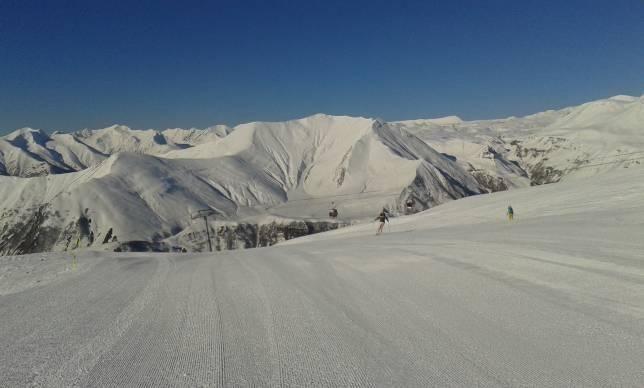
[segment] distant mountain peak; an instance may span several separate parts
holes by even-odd
[[[122,132],[131,131],[133,130],[129,127],[125,125],[119,124],[114,124],[112,125],[102,129],[106,131],[115,131]]]
[[[634,102],[638,100],[640,98],[636,97],[627,95],[617,95],[609,98],[608,99],[613,101],[628,102]]]
[[[4,136],[5,138],[10,139],[14,139],[21,136],[32,136],[37,135],[44,136],[48,137],[48,134],[44,131],[40,129],[36,129],[28,127],[24,127],[16,130]]]
[[[425,119],[407,120],[396,122],[401,124],[410,125],[455,125],[463,123],[463,120],[459,117],[455,115],[446,116],[437,118]]]

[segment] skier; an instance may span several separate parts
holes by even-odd
[[[510,204],[507,209],[507,214],[509,221],[511,221],[513,220],[513,216],[514,212],[512,207]]]
[[[388,216],[388,212],[384,207],[378,217],[374,218],[380,222],[376,235],[378,235],[382,233],[384,228],[385,222],[389,222]]]

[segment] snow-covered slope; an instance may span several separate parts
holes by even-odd
[[[244,160],[245,167],[270,177],[293,199],[304,197],[336,196],[367,192],[392,192],[408,186],[420,174],[429,186],[443,185],[436,191],[435,198],[423,198],[427,204],[442,202],[448,197],[455,198],[479,192],[477,183],[449,160],[413,136],[398,129],[389,127],[386,123],[370,119],[323,115],[319,114],[299,120],[276,123],[257,122],[239,126],[229,135],[216,144],[207,144],[180,151],[170,152],[164,157],[188,159],[218,159],[228,157]],[[448,183],[446,176],[454,179]]]
[[[202,229],[191,221],[190,214],[199,209],[212,209],[228,229],[235,221],[259,230],[258,223],[271,219],[287,223],[308,222],[315,225],[325,222],[330,207],[338,208],[341,224],[372,218],[384,206],[399,214],[408,210],[403,204],[412,199],[414,212],[466,196],[600,174],[638,165],[644,156],[644,97],[619,96],[556,111],[548,111],[525,117],[465,122],[456,117],[388,123],[373,119],[319,114],[285,122],[254,122],[231,128],[224,126],[190,130],[142,131],[120,126],[49,136],[40,130],[22,129],[0,139],[0,173],[11,177],[0,177],[0,253],[65,249],[75,245],[92,245],[102,242],[102,237],[112,233],[122,240],[181,241],[171,236],[193,236]]]
[[[27,177],[74,172],[96,165],[111,155],[121,152],[131,152],[155,155],[159,155],[172,151],[191,147],[200,144],[216,142],[229,133],[231,128],[221,125],[203,129],[168,129],[164,131],[148,130],[135,130],[125,126],[115,125],[107,128],[94,130],[87,129],[71,133],[56,132],[50,136],[45,131],[28,128],[20,129],[0,138],[0,175]]]
[[[450,200],[482,192],[482,187],[456,164],[412,135],[381,122],[370,119],[317,115],[308,118],[281,123],[254,123],[240,126],[222,140],[168,153],[162,158],[140,153],[117,153],[96,166],[74,173],[33,178],[0,177],[0,196],[3,200],[0,221],[4,225],[0,232],[0,252],[25,252],[50,249],[65,249],[77,245],[98,245],[110,230],[122,241],[137,240],[158,241],[176,234],[191,226],[190,213],[198,209],[214,209],[217,219],[240,220],[269,214],[296,219],[326,218],[330,202],[336,201],[342,220],[371,217],[384,206],[396,211],[403,208],[403,202],[413,197],[418,208],[426,208]],[[98,136],[92,144],[98,145]]]
[[[414,216],[395,218],[386,234],[374,237],[375,225],[356,226],[269,248],[211,254],[59,253],[0,258],[0,381],[9,386],[231,386],[592,387],[639,387],[644,379],[644,201],[644,167],[631,168],[589,179],[483,195],[452,202]],[[508,202],[515,207],[517,216],[512,224],[503,217]]]
[[[199,144],[216,142],[230,133],[232,129],[230,127],[223,125],[217,125],[204,129],[183,129],[179,128],[167,129],[162,132],[162,135],[169,141],[182,147],[199,145]]]
[[[189,144],[182,143],[176,144],[165,136],[164,133],[154,130],[135,130],[125,126],[119,125],[115,125],[103,129],[93,130],[85,130],[73,133],[73,136],[88,145],[102,152],[110,155],[120,152],[132,152],[158,155],[189,146]],[[188,133],[182,134],[176,130],[171,130],[167,133],[173,138],[180,141],[191,135]]]
[[[107,156],[83,144],[79,144],[70,134],[55,134],[50,137],[44,131],[28,128],[23,128],[0,138],[0,175],[21,176],[26,177],[62,173],[78,171],[98,163]]]
[[[443,123],[436,123],[420,121],[408,121],[393,123],[416,135],[438,150],[456,157],[459,163],[470,165],[472,170],[503,178],[502,187],[520,187],[528,183],[537,184],[555,182],[561,179],[594,175],[639,163],[644,154],[644,97],[616,96],[614,97],[554,111],[548,111],[524,117],[511,117],[506,119]]]
[[[447,203],[411,216],[401,216],[392,219],[386,234],[378,237],[391,240],[402,239],[414,242],[417,237],[441,233],[440,238],[449,239],[450,233],[454,233],[454,238],[464,243],[468,239],[473,245],[489,232],[500,237],[507,232],[507,244],[520,244],[526,240],[513,242],[510,236],[511,228],[519,228],[524,231],[522,238],[529,238],[526,234],[537,225],[541,228],[540,233],[556,236],[563,244],[576,236],[593,240],[598,247],[610,240],[616,245],[600,247],[600,251],[607,254],[617,247],[618,241],[639,246],[644,244],[644,240],[638,237],[644,230],[644,203],[641,199],[644,192],[644,166],[638,165],[618,170],[611,174],[602,174],[597,176],[564,181],[551,185],[543,185],[469,197]],[[356,225],[320,235],[309,236],[285,242],[280,245],[302,244],[313,241],[328,243],[340,239],[354,239],[375,235],[376,223]],[[506,212],[508,205],[514,208],[514,221],[508,221]],[[632,252],[644,262],[644,257],[636,250]],[[477,230],[476,234],[468,235],[468,230]],[[576,224],[584,225],[590,224],[577,229]],[[589,230],[597,234],[589,235]],[[541,240],[546,245],[549,240]],[[540,238],[535,234],[535,241]]]
[[[388,123],[389,127],[402,129],[420,138],[430,146],[454,159],[462,168],[490,190],[495,191],[535,184],[555,182],[567,176],[589,176],[633,163],[633,155],[639,156],[644,147],[642,123],[644,119],[644,97],[616,96],[573,107],[547,111],[527,116],[493,120],[464,121],[455,116]],[[81,131],[65,135],[56,133],[50,137],[43,131],[24,129],[0,138],[0,175],[30,176],[77,171],[96,164],[107,156],[120,152],[134,152],[160,156],[167,153],[181,155],[181,150],[198,147],[185,155],[199,158],[234,153],[242,134],[218,149],[233,147],[227,151],[215,151],[210,149],[235,129],[222,125],[202,129],[135,130],[119,124],[103,129]],[[238,126],[242,133],[252,131],[252,127],[259,125],[278,126],[285,123],[250,123]]]

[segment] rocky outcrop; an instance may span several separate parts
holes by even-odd
[[[348,225],[346,222],[331,221],[285,220],[266,223],[251,223],[247,222],[233,223],[228,223],[224,225],[211,226],[209,231],[213,250],[219,251],[272,246],[280,242],[308,235],[336,229]],[[173,251],[208,251],[207,233],[203,231],[193,231],[176,236],[166,240]]]
[[[59,229],[48,225],[47,220],[54,215],[49,212],[46,207],[42,206],[34,209],[27,209],[19,214],[16,210],[3,213],[0,218],[0,255],[24,254],[49,250],[56,242],[60,233]]]
[[[563,138],[551,137],[547,137],[542,141],[544,148],[529,147],[524,145],[523,141],[519,140],[513,140],[510,144],[514,151],[514,156],[518,159],[517,162],[523,170],[527,172],[531,185],[539,185],[558,182],[561,179],[565,172],[547,164],[548,159],[547,155],[552,152],[556,151],[567,145],[567,140]]]
[[[484,171],[471,171],[472,174],[479,184],[490,192],[495,192],[508,190],[508,187],[505,182],[503,178],[498,176],[494,176]]]

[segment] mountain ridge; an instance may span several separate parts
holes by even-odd
[[[191,214],[200,209],[211,209],[217,221],[226,222],[227,247],[254,246],[249,241],[280,241],[279,233],[291,235],[289,223],[305,220],[317,230],[324,230],[337,221],[327,218],[329,208],[338,208],[342,224],[369,219],[384,206],[394,214],[419,211],[456,199],[479,194],[596,175],[639,164],[639,158],[621,158],[622,154],[644,154],[643,98],[618,97],[517,118],[481,121],[433,120],[390,122],[368,118],[319,114],[283,122],[253,122],[231,127],[216,126],[205,129],[136,130],[117,125],[101,129],[48,135],[43,131],[24,128],[0,139],[0,181],[0,254],[69,249],[75,246],[98,247],[106,235],[117,235],[122,242],[138,240],[156,243],[166,241],[192,247],[200,227],[191,221]],[[254,238],[245,234],[250,229],[279,234]],[[259,225],[269,219],[272,224],[281,219],[285,229]],[[229,226],[242,221],[240,229]]]

